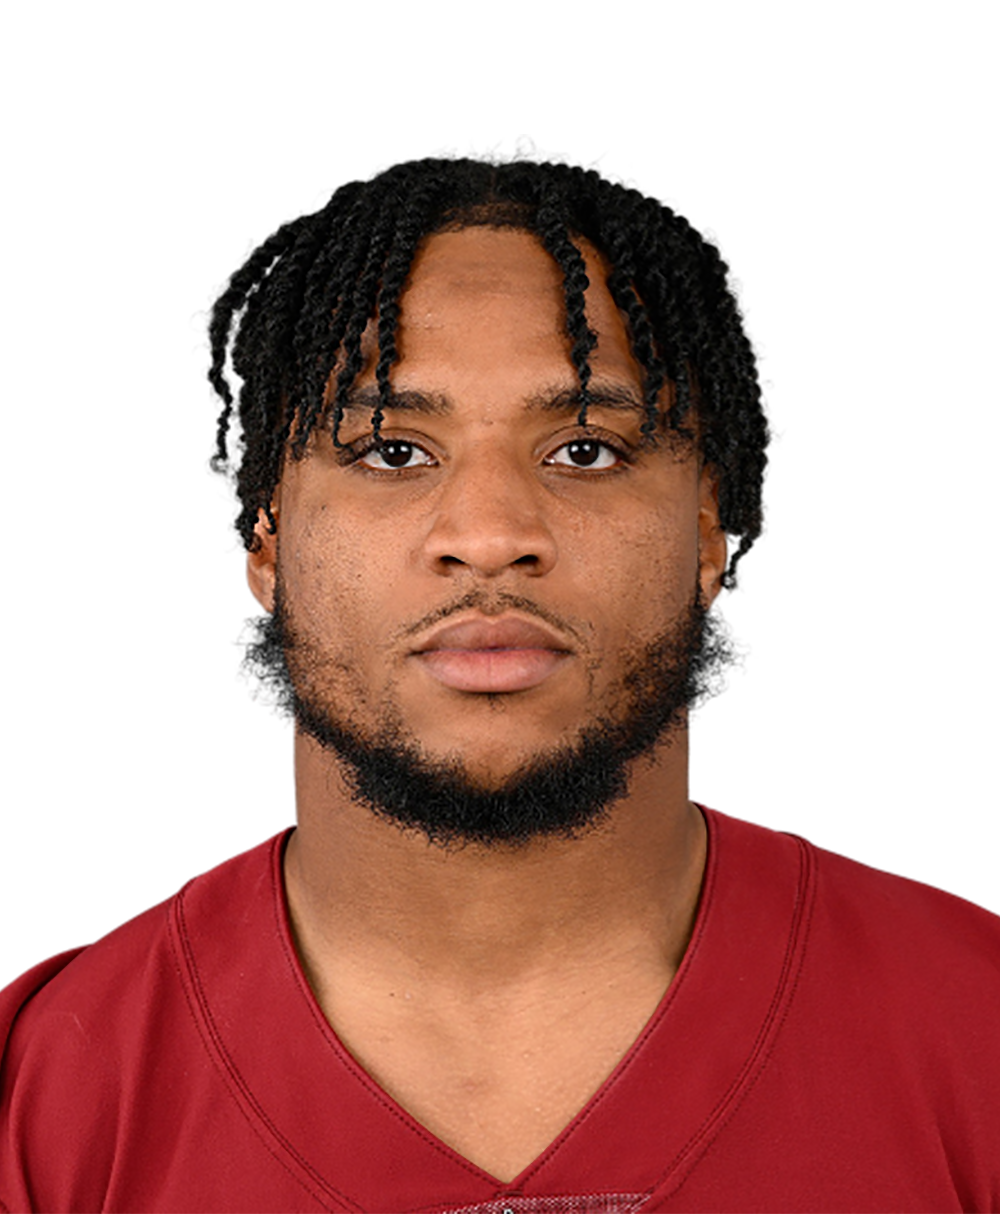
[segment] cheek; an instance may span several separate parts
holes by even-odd
[[[687,574],[693,574],[697,564],[697,512],[686,502],[666,505],[646,518],[644,525],[635,529],[635,547],[640,559],[653,559],[661,569],[674,571],[672,577],[682,582]]]
[[[643,511],[628,519],[609,518],[599,527],[590,526],[583,535],[579,551],[583,576],[642,631],[657,631],[665,620],[686,606],[693,596],[699,568],[697,526],[697,513],[686,504],[668,503],[656,509]]]
[[[383,648],[383,641],[399,627],[399,614],[403,604],[400,583],[401,553],[392,545],[399,535],[388,519],[363,520],[323,504],[298,514],[279,547],[279,567],[290,613],[298,628],[305,629],[320,649],[341,656],[346,665],[363,666]]]
[[[313,636],[333,637],[340,635],[365,608],[359,600],[364,594],[366,585],[364,553],[356,535],[328,508],[322,507],[307,517],[299,516],[295,525],[282,533],[279,549],[279,570],[289,607],[299,627],[306,627]]]

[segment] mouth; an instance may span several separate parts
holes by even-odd
[[[568,653],[536,648],[516,649],[441,649],[426,651],[416,655],[429,674],[440,683],[454,690],[471,693],[501,694],[528,690],[537,686],[550,676],[568,657]]]

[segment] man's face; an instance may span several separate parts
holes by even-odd
[[[417,257],[401,305],[392,386],[401,406],[385,413],[381,448],[372,448],[370,403],[377,354],[370,325],[366,366],[341,427],[338,451],[327,428],[313,437],[306,459],[287,462],[275,500],[278,534],[250,556],[250,585],[269,611],[280,583],[283,620],[294,642],[287,655],[298,697],[353,737],[404,744],[431,763],[449,764],[480,789],[494,789],[540,758],[570,750],[590,731],[628,716],[652,654],[676,654],[679,636],[691,636],[693,604],[714,599],[725,563],[725,540],[718,523],[713,482],[692,453],[666,441],[651,449],[640,444],[642,378],[595,252],[586,248],[591,286],[587,292],[587,320],[597,334],[587,428],[578,426],[578,385],[565,336],[562,274],[532,234],[476,227],[430,237]]]

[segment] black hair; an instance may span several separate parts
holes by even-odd
[[[588,323],[583,299],[588,280],[578,240],[584,237],[604,255],[610,268],[606,284],[628,327],[632,348],[644,378],[645,436],[652,436],[661,426],[685,434],[684,419],[694,407],[696,439],[703,459],[718,475],[720,520],[724,530],[740,539],[723,581],[733,586],[738,562],[761,532],[761,492],[768,437],[753,354],[719,252],[680,216],[651,198],[575,166],[518,160],[503,164],[471,159],[426,159],[395,165],[369,181],[343,185],[322,209],[285,224],[253,252],[215,303],[210,324],[212,358],[209,379],[222,400],[213,467],[229,470],[234,393],[227,374],[227,360],[241,381],[238,406],[242,449],[235,475],[241,509],[235,525],[248,549],[256,546],[254,527],[262,510],[274,529],[270,505],[285,457],[302,458],[313,430],[331,414],[335,442],[345,403],[362,366],[361,337],[370,319],[378,317],[376,437],[391,396],[390,375],[397,356],[395,337],[401,295],[419,243],[434,232],[479,225],[510,226],[536,234],[563,273],[566,331],[579,384],[582,420],[586,415],[591,352],[597,340]],[[664,385],[671,385],[671,405],[661,417],[660,400]],[[339,366],[331,401],[331,370]]]

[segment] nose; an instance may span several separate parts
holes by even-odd
[[[441,487],[433,496],[433,519],[425,541],[425,556],[438,573],[457,564],[467,566],[484,578],[495,578],[513,564],[528,569],[537,578],[556,567],[558,553],[551,515],[552,498],[532,464],[524,463],[524,458],[493,435],[463,449],[443,473]]]

